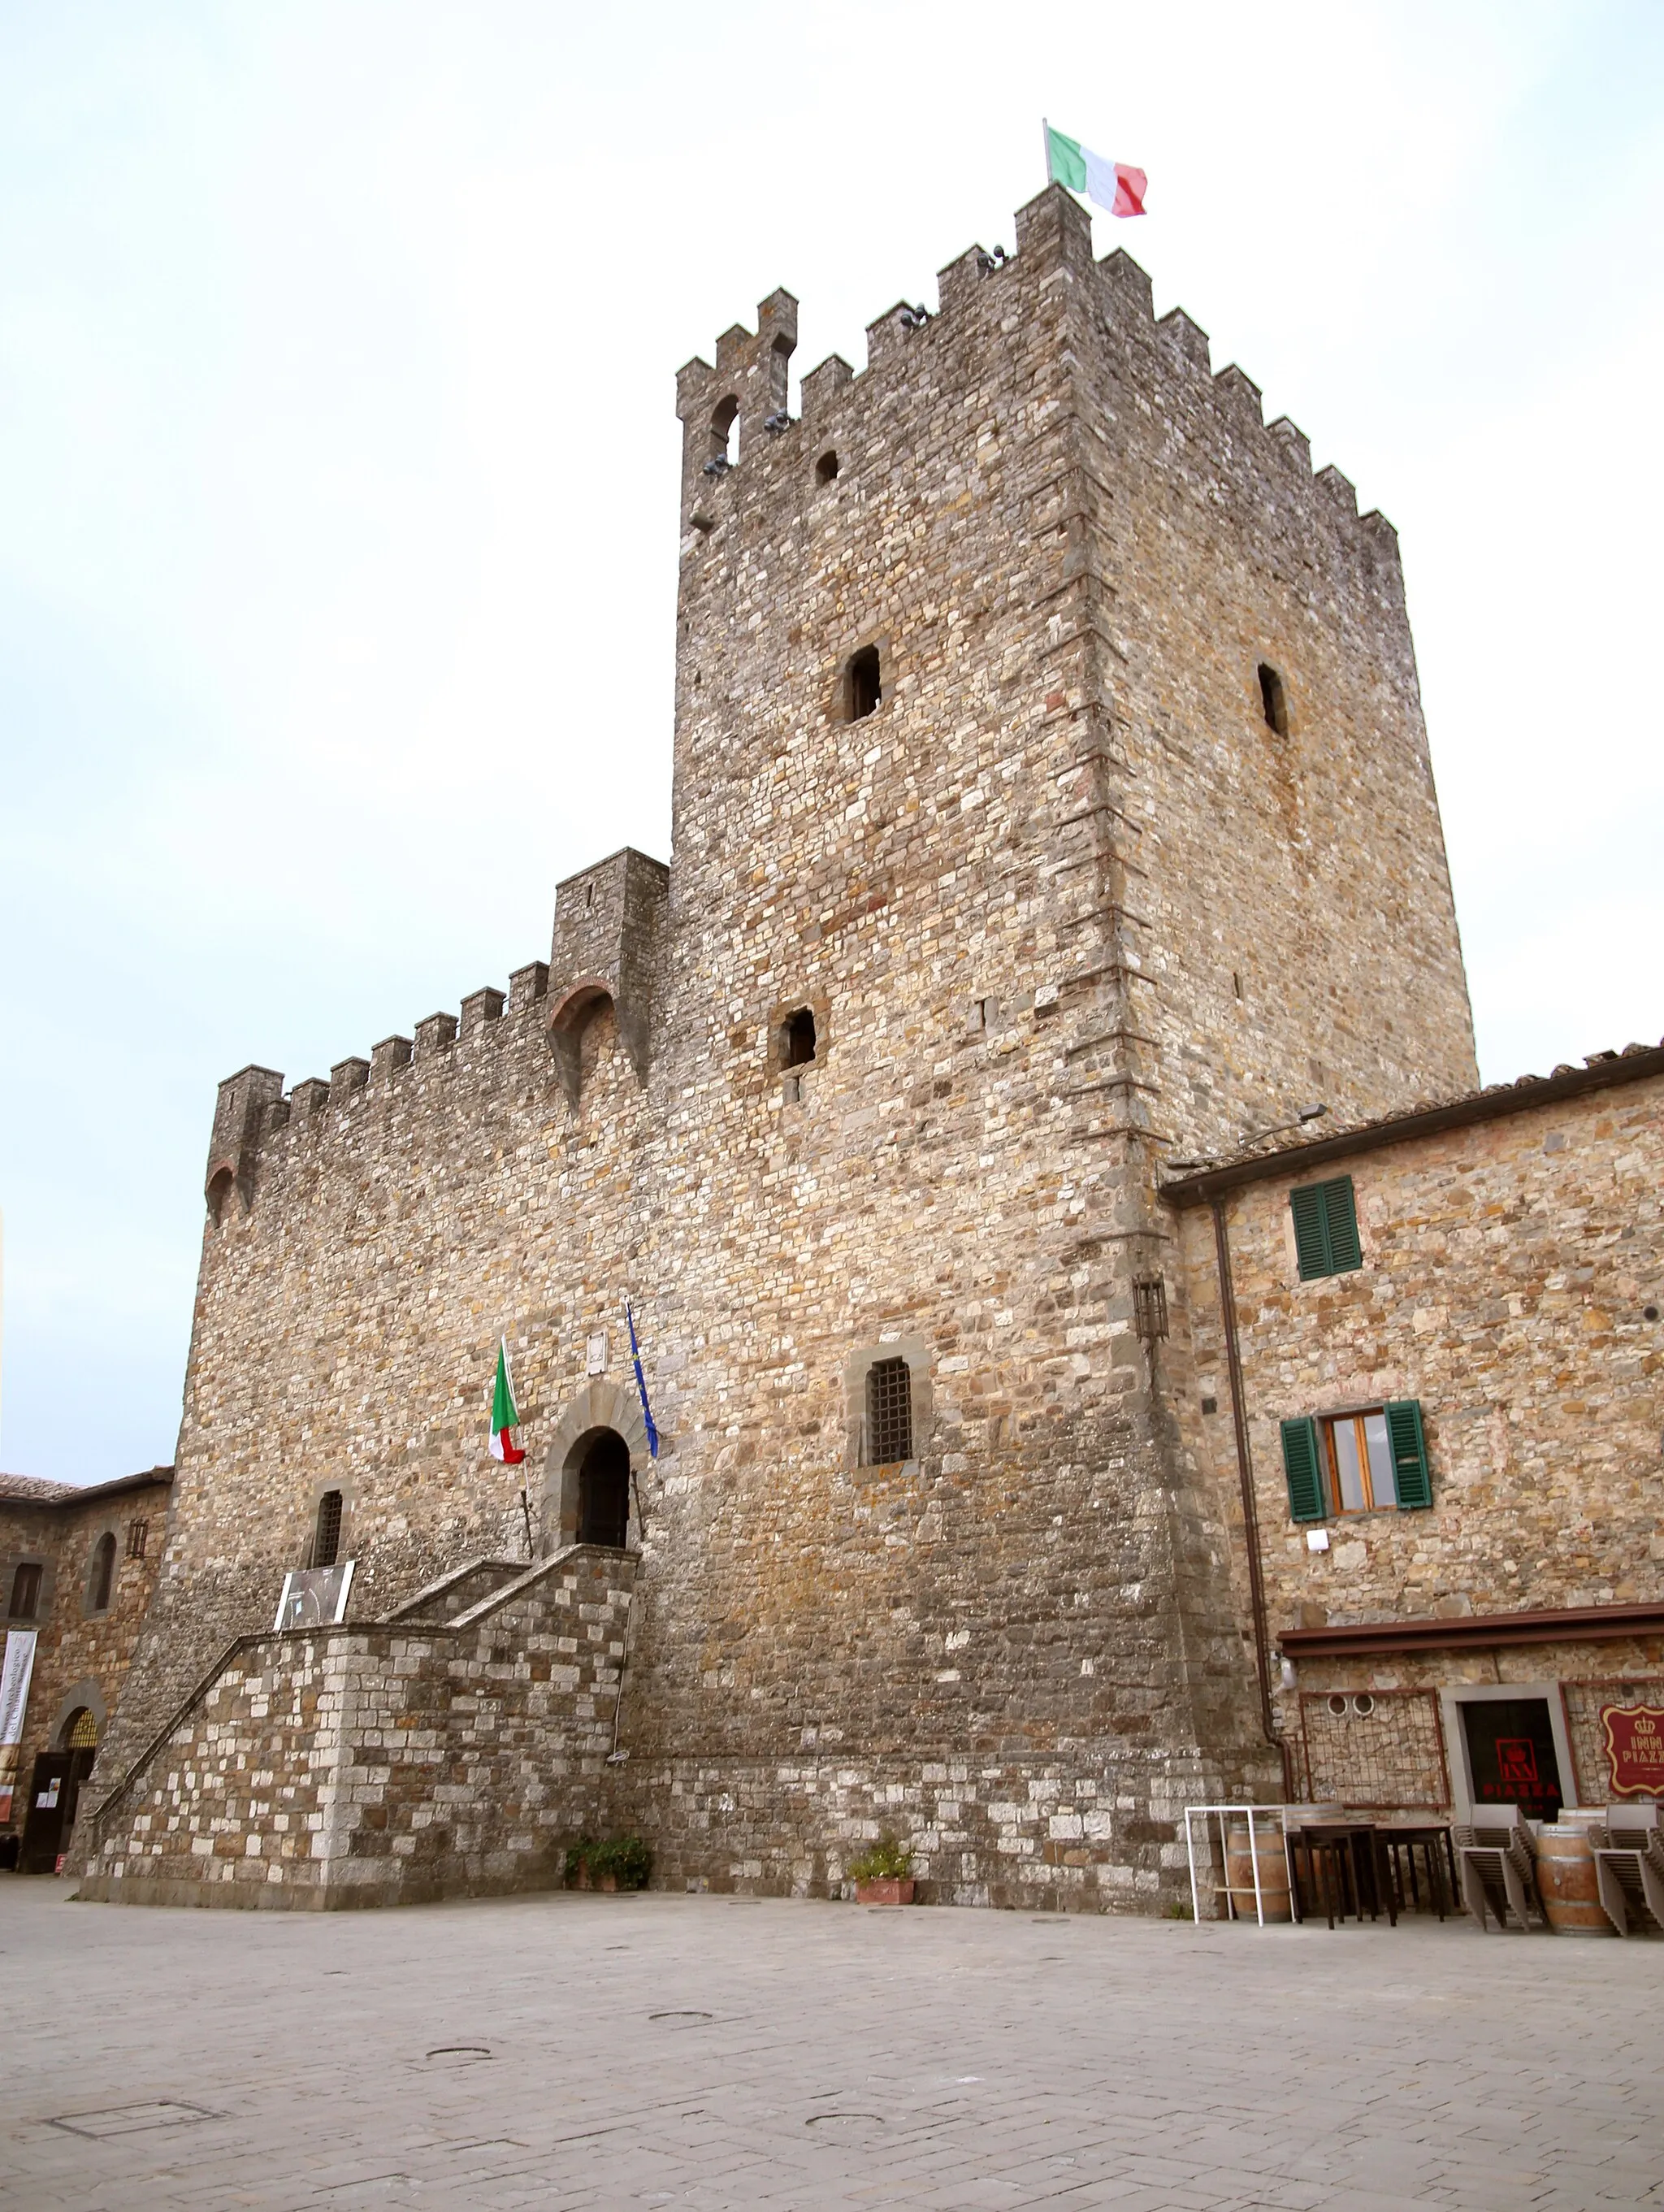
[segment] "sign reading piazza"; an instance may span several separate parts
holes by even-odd
[[[1664,1708],[1607,1705],[1600,1709],[1609,1769],[1611,1795],[1618,1797],[1643,1796],[1664,1796]]]

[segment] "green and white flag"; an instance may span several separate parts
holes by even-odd
[[[492,1457],[508,1465],[519,1464],[526,1455],[513,1441],[519,1425],[519,1417],[513,1396],[505,1340],[500,1340],[492,1405],[489,1447]]]
[[[1125,217],[1144,215],[1147,176],[1141,169],[1106,159],[1047,124],[1043,123],[1048,179],[1084,195],[1115,216]]]

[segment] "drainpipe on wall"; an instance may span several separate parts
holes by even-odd
[[[1282,1766],[1285,1802],[1294,1802],[1294,1784],[1288,1743],[1275,1728],[1270,1692],[1269,1654],[1260,1543],[1225,1212],[1222,1199],[1210,1200],[1213,1222],[1217,1269],[1244,1526],[1261,1725],[1266,1741],[1278,1751]]]

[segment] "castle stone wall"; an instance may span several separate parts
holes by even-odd
[[[357,1605],[383,1613],[449,1566],[515,1546],[519,1480],[484,1457],[483,1395],[499,1333],[511,1346],[545,1546],[568,1507],[566,1454],[604,1399],[623,1423],[622,1297],[635,1297],[665,1450],[636,1464],[637,1622],[622,1714],[629,1804],[685,1880],[827,1881],[858,1807],[953,1802],[954,1889],[1005,1895],[1005,1865],[1063,1895],[1150,1901],[1168,1875],[1181,1785],[1262,1787],[1267,1760],[1217,1492],[1184,1449],[1165,1349],[1134,1334],[1134,1282],[1175,1271],[1159,1168],[1190,1147],[1224,1148],[1320,1084],[1333,1102],[1378,1109],[1473,1080],[1471,1036],[1392,534],[1309,468],[1298,435],[1263,429],[1245,379],[1210,376],[1202,335],[1180,316],[1153,322],[1145,281],[1120,256],[1096,266],[1082,210],[1052,190],[1020,214],[1013,260],[969,253],[942,273],[940,313],[879,318],[860,377],[834,360],[805,379],[801,422],[783,412],[796,305],[782,293],[677,379],[684,441],[672,868],[623,854],[560,887],[551,957],[494,991],[292,1090],[257,1067],[222,1090],[170,1554],[144,1654],[146,1711],[229,1630],[270,1618],[282,1568],[302,1559],[320,1491],[343,1487]],[[888,1351],[911,1364],[914,1448],[903,1463],[866,1465],[861,1374]],[[1089,1881],[1054,1835],[992,1812],[1057,1794],[1102,1846]],[[1286,737],[1255,725],[1260,659],[1276,660],[1291,708]],[[877,652],[882,699],[859,715],[851,659]],[[813,1012],[813,1060],[786,1066],[785,1022]],[[737,411],[738,463],[719,457]]]

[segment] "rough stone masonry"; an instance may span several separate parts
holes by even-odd
[[[650,1838],[661,1881],[817,1893],[838,1887],[852,1840],[890,1825],[913,1838],[926,1898],[1151,1906],[1175,1879],[1177,1807],[1230,1788],[1280,1795],[1213,1483],[1196,1472],[1156,1343],[1134,1323],[1175,1262],[1163,1161],[1227,1152],[1315,1096],[1353,1121],[1476,1081],[1470,1018],[1394,534],[1286,420],[1265,427],[1255,388],[1180,310],[1155,319],[1148,278],[1122,253],[1094,264],[1088,217],[1055,187],[1022,210],[1009,259],[972,250],[941,272],[939,311],[890,310],[869,327],[866,371],[823,362],[787,412],[796,302],[778,292],[677,379],[683,436],[671,865],[625,851],[559,885],[551,957],[295,1087],[256,1066],[221,1086],[174,1498],[161,1583],[98,1788],[114,1784],[231,1638],[269,1629],[284,1571],[308,1563],[335,1493],[361,1645],[416,1591],[471,1560],[593,1552],[597,1450],[629,1450],[626,1548],[636,1555],[611,1764],[594,1744],[571,1753],[585,1805]],[[508,1338],[529,1458],[516,1470],[486,1456],[486,1401],[499,1334]],[[624,1357],[624,1297],[634,1297],[663,1449],[650,1459]],[[423,1879],[465,1889],[478,1870],[440,1856]]]

